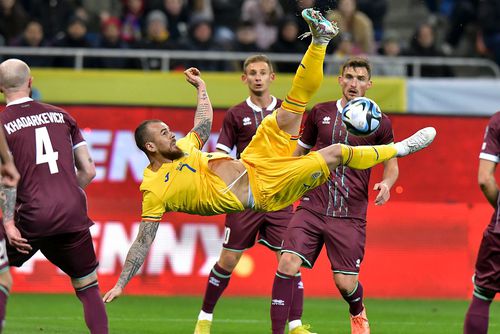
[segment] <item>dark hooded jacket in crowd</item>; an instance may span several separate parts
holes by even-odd
[[[214,40],[213,26],[211,21],[203,18],[199,18],[190,24],[188,32],[188,39],[179,44],[181,49],[192,51],[199,51],[202,56],[204,51],[224,51],[224,48]],[[223,71],[231,69],[231,64],[224,61],[218,60],[188,59],[185,62],[185,68],[195,67],[203,71]],[[210,38],[204,41],[200,40],[196,37],[195,32],[202,24],[208,25],[212,31]]]
[[[412,36],[409,48],[402,53],[406,56],[421,57],[447,57],[441,50],[439,50],[435,42],[427,48],[419,43],[417,38],[417,34],[420,28],[417,28],[417,32]],[[452,77],[453,73],[452,69],[446,65],[420,65],[420,77]],[[407,73],[408,73],[408,76],[412,76],[414,72],[414,69],[412,65],[409,65]]]

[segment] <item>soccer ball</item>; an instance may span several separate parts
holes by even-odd
[[[373,133],[379,128],[382,118],[382,114],[378,105],[371,99],[364,97],[357,97],[346,104],[342,111],[342,120],[350,133],[357,136],[367,136]]]

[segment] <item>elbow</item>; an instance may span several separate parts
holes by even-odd
[[[478,184],[481,189],[488,187],[486,186],[492,182],[491,178],[492,180],[493,175],[489,173],[479,173],[478,176]]]
[[[96,176],[96,170],[94,165],[90,165],[92,166],[88,166],[80,171],[80,172],[84,179],[86,179],[88,182],[89,184]]]

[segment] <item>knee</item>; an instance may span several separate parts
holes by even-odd
[[[221,255],[218,262],[219,266],[225,270],[232,273],[238,263],[243,253],[241,252],[234,252],[225,250]]]
[[[284,274],[289,275],[294,275],[298,273],[301,265],[302,265],[302,261],[300,257],[294,254],[285,252],[286,253],[283,253],[280,259],[278,267],[278,271]]]
[[[358,283],[358,279],[357,275],[352,275],[334,274],[334,279],[336,286],[339,291],[343,296],[348,295],[352,293],[356,287]]]
[[[330,169],[334,169],[339,165],[342,163],[342,152],[341,145],[339,144],[333,144],[319,150],[318,152],[320,153]]]
[[[6,288],[10,291],[13,283],[12,277],[9,271],[8,270],[0,274],[0,285],[4,286]]]

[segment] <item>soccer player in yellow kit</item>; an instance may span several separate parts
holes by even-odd
[[[280,107],[262,121],[253,139],[237,161],[224,153],[205,153],[200,150],[208,139],[212,124],[213,111],[204,82],[197,69],[191,68],[185,71],[186,80],[198,90],[198,100],[193,129],[177,142],[168,125],[160,120],[148,120],[141,123],[135,132],[136,145],[149,157],[150,165],[144,170],[144,178],[140,188],[143,195],[142,210],[142,219],[137,236],[129,251],[118,283],[102,297],[105,302],[110,302],[121,294],[125,286],[141,267],[153,241],[163,214],[169,211],[177,211],[201,215],[212,215],[242,211],[248,207],[262,212],[279,210],[293,203],[309,190],[327,181],[331,171],[341,164],[357,169],[366,169],[394,157],[401,157],[415,152],[429,145],[436,135],[435,128],[424,128],[401,142],[389,145],[351,147],[343,144],[334,144],[300,157],[291,157],[296,146],[302,117],[308,102],[321,85],[323,74],[323,63],[328,42],[339,32],[335,24],[325,19],[321,13],[312,9],[306,9],[301,13],[311,29],[306,35],[312,35],[312,41],[298,68],[290,90]]]

